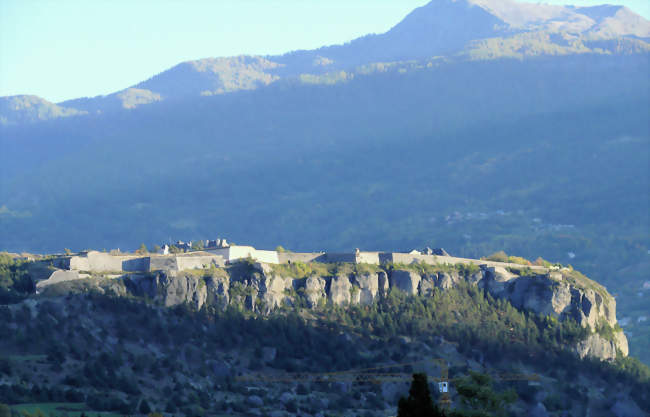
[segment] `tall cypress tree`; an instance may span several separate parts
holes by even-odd
[[[408,398],[403,397],[399,400],[398,407],[398,417],[444,417],[445,413],[433,403],[429,388],[426,374],[422,373],[415,373],[410,387]]]

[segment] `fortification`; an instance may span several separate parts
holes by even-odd
[[[177,271],[192,269],[204,269],[213,266],[222,266],[245,259],[252,259],[258,262],[270,264],[301,262],[372,264],[377,265],[386,263],[405,264],[421,263],[428,264],[457,264],[461,263],[490,266],[513,267],[521,267],[521,265],[475,259],[463,258],[442,255],[424,254],[418,251],[412,251],[408,253],[367,251],[339,252],[328,253],[324,252],[301,253],[297,252],[280,252],[256,249],[251,246],[230,245],[232,246],[215,248],[199,251],[165,255],[157,254],[144,256],[132,255],[115,255],[94,251],[84,252],[77,255],[58,258],[51,261],[53,266],[59,269],[91,273],[108,273],[115,274],[132,272]],[[532,269],[543,268],[536,266],[528,266]]]

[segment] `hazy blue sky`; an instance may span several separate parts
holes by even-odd
[[[309,49],[325,45],[345,42],[361,35],[386,31],[416,7],[426,4],[428,0],[219,0],[207,1],[135,0],[1,0],[0,5],[0,96],[19,94],[35,94],[55,102],[73,98],[111,93],[134,84],[185,60],[216,56],[228,56],[242,54],[278,54],[297,49]],[[606,1],[611,4],[624,4],[649,19],[650,15],[650,0]],[[605,1],[568,1],[572,4],[595,5]],[[546,3],[562,4],[566,1],[551,1]]]

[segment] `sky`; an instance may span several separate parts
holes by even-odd
[[[365,34],[385,32],[415,8],[426,4],[428,0],[103,0],[1,0],[0,5],[0,96],[32,93],[55,103],[74,98],[109,94],[140,82],[181,62],[200,58],[246,54],[273,55],[299,49],[311,49],[326,45],[343,43]],[[559,4],[592,5],[604,3],[625,5],[646,18],[650,18],[650,0],[602,1],[594,0],[562,1],[549,0],[545,3]]]

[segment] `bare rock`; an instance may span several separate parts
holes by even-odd
[[[221,310],[225,310],[230,302],[230,297],[229,293],[230,281],[228,277],[218,276],[211,276],[206,279],[207,292],[206,303],[214,306]]]
[[[587,339],[580,342],[576,345],[575,350],[579,357],[583,358],[587,356],[599,358],[602,360],[611,360],[616,358],[616,347],[615,342],[606,340],[598,334],[592,333]]]
[[[437,275],[425,275],[421,280],[419,286],[419,294],[422,296],[432,296],[437,282]]]
[[[259,296],[262,301],[262,313],[268,314],[273,310],[283,305],[287,297],[285,290],[291,286],[291,281],[285,279],[281,277],[271,276],[264,276],[259,283]]]
[[[336,305],[349,304],[350,302],[351,293],[352,285],[349,280],[347,276],[343,275],[339,275],[331,279],[329,287],[329,292],[328,296],[332,303]]]
[[[325,287],[326,289],[326,282],[323,278],[316,276],[311,276],[305,279],[305,296],[307,300],[307,303],[310,308],[315,308],[318,304],[320,300],[326,297]]]
[[[378,295],[379,289],[379,279],[378,274],[364,274],[356,276],[355,279],[359,287],[359,291],[357,297],[358,299],[352,301],[365,305],[373,303],[376,299]]]
[[[180,304],[187,303],[199,309],[205,304],[207,297],[207,290],[205,281],[201,278],[190,275],[181,274],[175,277],[168,276],[166,273],[159,276],[159,295],[164,301],[164,306],[174,306]]]
[[[617,349],[621,352],[623,356],[628,356],[629,352],[628,342],[626,337],[623,331],[619,331],[614,333],[614,343]]]
[[[485,277],[485,271],[481,270],[467,276],[466,281],[471,284],[474,285],[478,285],[482,282]]]
[[[389,281],[388,276],[385,271],[382,271],[378,272],[378,290],[380,295],[384,296],[388,293],[389,287]]]
[[[460,280],[460,276],[456,273],[440,272],[438,275],[438,279],[437,283],[440,288],[444,289],[448,289],[454,287]]]
[[[61,270],[55,270],[46,280],[40,281],[36,284],[36,289],[38,290],[44,287],[62,282],[68,281],[75,280],[82,278],[78,272],[79,271]]]
[[[410,295],[417,295],[420,281],[421,281],[421,276],[417,273],[412,271],[404,270],[393,270],[390,277],[391,281],[391,288],[400,290]]]

